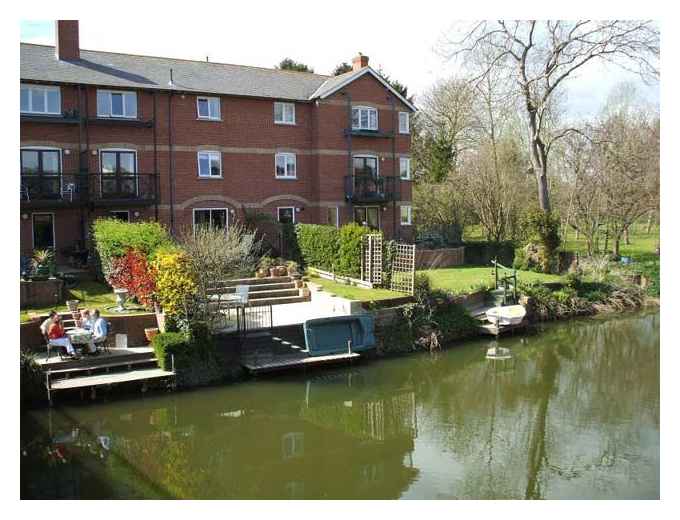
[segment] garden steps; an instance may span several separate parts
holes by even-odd
[[[232,287],[238,285],[247,285],[251,286],[284,283],[294,283],[293,279],[289,276],[283,276],[279,277],[253,278],[236,279],[223,281],[219,282],[221,287]]]
[[[249,306],[275,305],[293,303],[299,303],[311,301],[311,296],[303,296],[299,295],[299,290],[295,290],[298,291],[298,295],[296,296],[271,297],[255,299],[249,299]]]
[[[295,288],[294,282],[276,282],[278,283],[256,284],[249,286],[249,293],[264,291]],[[235,293],[236,287],[235,285],[224,285],[210,290],[211,293],[216,294],[220,293],[229,294]]]
[[[249,292],[248,297],[249,301],[256,300],[272,298],[283,297],[299,296],[300,292],[300,289],[293,287],[291,288],[281,289],[261,291],[253,291]]]

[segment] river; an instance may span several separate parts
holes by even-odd
[[[69,404],[23,414],[21,424],[21,498],[185,498],[524,499],[659,498],[659,311],[545,324],[536,334],[503,338],[498,343],[513,353],[511,361],[487,361],[484,353],[493,340],[474,340],[432,355],[425,353],[356,364],[352,366],[197,390],[82,404]]]

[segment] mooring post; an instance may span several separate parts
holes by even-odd
[[[52,405],[51,393],[50,382],[50,371],[48,370],[45,375],[46,375],[46,385],[48,400],[50,408]]]

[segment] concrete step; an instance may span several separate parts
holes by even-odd
[[[299,296],[300,290],[296,288],[289,288],[285,289],[262,291],[249,292],[248,299],[251,300],[257,300],[274,298],[281,297],[286,297]]]
[[[279,283],[290,283],[294,280],[289,276],[284,276],[282,277],[251,278],[228,280],[219,282],[219,286],[224,287],[232,287],[238,285],[244,285],[253,286],[270,284]]]
[[[258,284],[249,286],[249,295],[258,292],[274,290],[289,289],[295,288],[295,282],[278,282],[280,283]],[[210,290],[210,294],[231,294],[235,293],[235,286],[221,286]]]
[[[301,296],[285,296],[283,297],[275,297],[250,300],[248,306],[275,305],[281,304],[296,303],[300,303],[310,301],[311,299],[308,295],[307,297]]]

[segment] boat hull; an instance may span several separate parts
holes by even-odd
[[[310,356],[324,356],[334,354],[347,353],[349,349],[347,342],[351,342],[351,352],[358,352],[366,351],[375,348],[374,323],[373,317],[369,315],[349,315],[307,320],[304,324],[304,333],[306,345]]]
[[[510,306],[494,307],[486,311],[486,318],[492,323],[496,325],[518,325],[523,321],[526,315],[526,311],[524,307],[520,305],[512,305]]]

